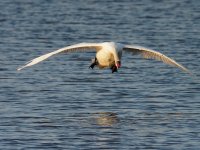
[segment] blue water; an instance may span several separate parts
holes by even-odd
[[[0,2],[0,122],[0,149],[4,150],[29,149],[71,149],[158,149],[165,150],[170,149],[183,150],[190,149],[194,150],[200,147],[200,69],[199,55],[200,43],[200,1],[194,0],[171,0],[167,1],[153,0],[147,1],[143,0],[137,1],[128,0],[122,1],[106,0],[70,1],[60,0],[7,0]],[[95,53],[83,53],[65,54],[54,57],[42,63],[18,72],[16,68],[33,58],[71,44],[82,42],[102,42],[104,41],[112,41],[145,46],[159,51],[175,59],[193,72],[196,76],[191,76],[177,69],[156,61],[140,59],[140,57],[125,54],[122,61],[122,66],[118,73],[112,74],[110,70],[87,69]]]

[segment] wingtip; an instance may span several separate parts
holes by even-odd
[[[17,71],[21,71],[24,67],[25,69],[25,66],[23,66],[18,68],[17,67]]]
[[[192,76],[195,76],[194,73],[189,70],[186,70],[186,74],[187,73]]]
[[[20,71],[21,69],[22,68],[17,68],[17,71]]]
[[[184,67],[182,68],[184,72],[192,76],[194,76],[193,72],[192,72],[188,69]]]

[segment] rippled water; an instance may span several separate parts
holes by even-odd
[[[192,0],[171,0],[167,1],[153,0],[147,1],[143,0],[137,1],[128,0],[124,1],[104,0],[100,1],[94,0],[83,1],[45,0],[8,0],[0,2],[0,89],[0,149],[119,149],[200,149],[200,88],[199,71],[200,65],[199,61],[200,33],[200,1]],[[197,77],[191,76],[157,61],[144,60],[139,57],[125,54],[122,63],[122,67],[118,73],[112,74],[110,70],[88,69],[91,59],[95,54],[89,53],[62,55],[57,56],[37,65],[17,73],[16,68],[22,65],[27,61],[40,55],[71,44],[82,42],[100,42],[113,41],[146,46],[164,53],[173,58],[191,70]]]

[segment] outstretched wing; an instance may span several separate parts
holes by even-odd
[[[183,66],[182,65],[178,63],[174,60],[159,52],[146,48],[138,46],[126,45],[125,45],[123,49],[123,50],[128,52],[132,52],[132,54],[137,55],[135,54],[139,54],[143,56],[143,58],[149,59],[153,59],[161,61],[172,66],[177,67],[181,69],[186,72],[190,73],[191,75],[191,72]]]
[[[65,47],[49,53],[43,55],[31,60],[28,62],[23,66],[22,66],[17,69],[18,71],[25,68],[36,64],[47,59],[48,58],[54,55],[65,52],[65,53],[78,51],[82,51],[95,50],[97,51],[101,49],[103,47],[99,44],[97,43],[81,43],[77,44]]]

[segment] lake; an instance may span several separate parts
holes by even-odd
[[[7,0],[0,2],[0,78],[0,149],[4,150],[29,149],[55,149],[68,149],[72,150],[83,149],[137,149],[184,150],[188,149],[197,150],[200,146],[200,68],[199,55],[200,41],[200,1],[192,0],[171,0],[167,1],[153,0],[146,1],[126,0],[122,1],[114,0],[89,0],[85,1],[61,0]],[[72,44],[83,42],[103,42],[112,41],[128,44],[136,44],[156,50],[172,58],[192,71],[194,75],[192,76],[178,69],[154,60],[145,60],[138,56],[134,56],[124,53],[122,61],[122,66],[117,73],[112,74],[110,69],[100,70],[96,68],[92,70],[88,68],[95,53],[74,53],[58,55],[32,67],[19,71],[15,71],[18,67],[23,65],[28,61],[41,55]]]

